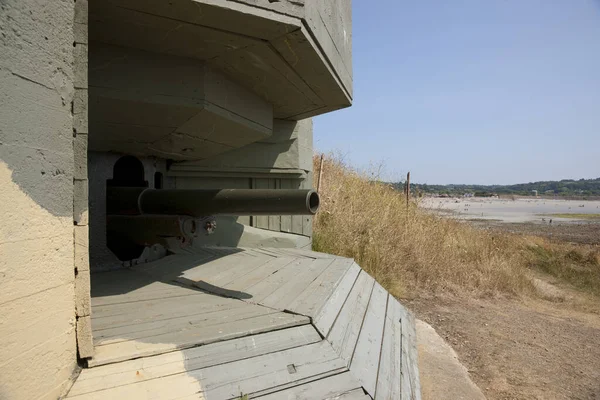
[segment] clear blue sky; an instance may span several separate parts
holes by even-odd
[[[388,173],[386,179],[399,180],[401,174],[411,170],[411,180],[420,183],[439,184],[458,183],[503,184],[559,179],[600,177],[600,0],[459,0],[453,1],[353,0],[353,41],[354,103],[352,107],[313,119],[315,147],[318,151],[339,151],[349,163],[359,168],[384,161]]]

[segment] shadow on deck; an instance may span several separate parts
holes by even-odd
[[[173,399],[186,398],[233,399],[247,393],[252,398],[277,399],[284,398],[397,399],[420,399],[414,332],[414,318],[403,307],[352,260],[299,249],[238,249],[206,248],[194,254],[171,256],[153,263],[137,266],[131,269],[93,274],[92,279],[92,323],[95,353],[69,393],[69,398],[147,398]]]

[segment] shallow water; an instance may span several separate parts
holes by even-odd
[[[420,203],[420,207],[441,211],[451,211],[457,218],[474,219],[487,219],[508,222],[549,222],[550,217],[557,222],[571,222],[582,220],[577,218],[558,218],[550,214],[600,214],[600,201],[558,200],[536,199],[518,199],[514,200],[506,199],[472,198],[425,198]]]

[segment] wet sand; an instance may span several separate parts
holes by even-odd
[[[482,198],[425,198],[419,202],[420,207],[426,208],[440,213],[451,214],[458,219],[481,220],[488,220],[509,223],[549,223],[550,218],[555,223],[590,222],[589,219],[581,218],[575,215],[571,218],[557,217],[552,214],[582,214],[591,215],[600,214],[600,201],[568,200],[531,199],[523,198],[514,200],[502,198],[498,199]]]

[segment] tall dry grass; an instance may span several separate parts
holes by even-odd
[[[413,200],[407,203],[404,195],[387,185],[377,181],[377,175],[358,173],[336,157],[326,156],[320,188],[321,207],[314,220],[313,246],[315,250],[353,258],[366,270],[397,297],[411,297],[418,293],[443,293],[478,295],[494,295],[498,294],[527,295],[537,293],[530,271],[535,270],[558,278],[575,287],[600,296],[600,247],[556,242],[538,237],[529,237],[473,228],[463,222],[437,216],[419,208]],[[315,156],[314,163],[318,175],[320,156]]]
[[[315,218],[313,242],[313,249],[353,258],[391,292],[398,297],[412,297],[417,291],[461,293],[483,295],[503,293],[518,294],[534,292],[534,288],[526,270],[529,261],[525,255],[526,250],[516,237],[506,234],[477,230],[457,221],[438,217],[418,208],[412,201],[408,205],[403,194],[382,183],[375,182],[372,176],[359,173],[347,166],[338,158],[329,156],[325,159],[320,189],[321,207]],[[317,172],[320,155],[316,156],[314,160]]]
[[[526,240],[528,252],[528,266],[533,269],[545,273],[568,283],[574,287],[595,295],[600,295],[600,246],[588,245],[576,245],[568,243],[554,242],[550,242],[546,239],[534,237],[528,237]]]

